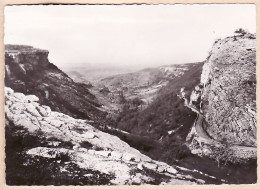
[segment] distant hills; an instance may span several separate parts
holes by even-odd
[[[115,149],[120,147],[122,157],[126,148],[143,157],[166,162],[167,166],[161,170],[160,161],[152,164],[143,159],[137,159],[127,155],[126,165],[131,174],[147,176],[152,174],[158,184],[169,177],[160,177],[157,181],[155,177],[170,174],[177,178],[198,183],[254,183],[256,179],[256,47],[256,36],[243,31],[237,30],[236,35],[215,41],[207,59],[203,62],[184,64],[177,64],[143,69],[136,71],[115,69],[110,70],[102,69],[93,71],[86,68],[70,68],[62,70],[48,61],[48,51],[39,49],[24,45],[6,45],[5,60],[5,73],[6,97],[6,134],[8,143],[9,157],[13,157],[17,164],[13,165],[9,160],[10,174],[26,160],[21,158],[16,150],[11,150],[19,146],[19,153],[28,153],[27,140],[32,140],[36,142],[32,154],[41,155],[41,161],[47,163],[39,145],[45,145],[44,149],[51,152],[56,150],[54,146],[48,143],[58,142],[65,145],[60,147],[73,152],[70,157],[80,164],[81,153],[93,157],[93,163],[101,156],[100,164],[107,163]],[[101,166],[96,168],[106,183],[113,183]],[[113,139],[112,135],[117,135],[115,147],[111,148],[103,141]],[[182,175],[175,175],[177,170],[190,177],[189,173],[197,179],[188,179]],[[112,162],[109,172],[118,171]],[[138,183],[154,183],[149,181],[138,179]],[[121,178],[120,170],[113,177]],[[126,173],[130,177],[125,180],[132,184],[132,177]],[[176,165],[189,168],[180,170]],[[149,164],[140,166],[140,161]],[[129,162],[137,162],[130,166]],[[201,182],[197,178],[206,179]],[[58,136],[52,136],[56,131]],[[65,162],[69,158],[65,155]],[[176,167],[170,169],[171,164]],[[102,136],[97,134],[102,131]],[[55,167],[60,165],[55,162]],[[33,167],[37,166],[34,161]],[[59,117],[58,122],[55,117]],[[156,171],[151,172],[146,169]],[[85,177],[83,173],[81,179]]]

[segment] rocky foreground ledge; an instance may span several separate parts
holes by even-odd
[[[37,102],[39,98],[33,95],[26,95],[14,92],[11,88],[6,87],[5,92],[6,100],[5,104],[6,120],[6,127],[13,127],[18,130],[25,129],[32,135],[39,137],[45,136],[49,140],[47,144],[27,149],[25,153],[30,156],[37,158],[41,158],[54,159],[58,156],[67,155],[69,158],[67,164],[70,160],[82,169],[86,171],[95,171],[101,174],[108,175],[111,180],[109,182],[116,185],[147,184],[155,183],[155,179],[158,184],[203,184],[205,181],[195,178],[186,172],[197,172],[197,174],[202,174],[195,170],[190,170],[176,166],[170,166],[166,163],[155,161],[148,157],[142,154],[137,150],[131,147],[126,143],[122,141],[117,137],[100,131],[85,122],[85,120],[75,119],[65,114],[52,111],[48,106],[41,105]],[[60,166],[60,172],[70,172],[66,167]],[[70,143],[70,148],[60,145],[65,142]],[[206,174],[206,177],[210,177],[215,180],[215,178]],[[86,179],[91,174],[85,174]]]

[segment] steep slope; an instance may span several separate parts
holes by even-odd
[[[104,111],[108,112],[109,117],[112,120],[117,120],[119,112],[121,112],[127,107],[133,110],[140,109],[142,110],[149,106],[156,98],[160,89],[166,86],[169,82],[175,78],[181,77],[185,73],[196,65],[196,63],[188,63],[190,64],[185,64],[162,66],[153,68],[149,68],[129,73],[115,75],[108,77],[102,79],[93,83],[93,87],[90,88],[91,93],[93,93],[103,105],[102,107]],[[87,76],[83,77],[87,79]]]
[[[117,127],[124,130],[129,131],[129,132],[151,137],[155,139],[164,139],[170,137],[176,138],[177,135],[180,135],[177,137],[185,138],[195,118],[195,114],[183,105],[182,100],[177,97],[177,95],[182,87],[184,86],[191,91],[195,85],[199,83],[202,67],[203,63],[199,63],[195,64],[190,64],[187,71],[186,71],[179,76],[175,78],[168,82],[168,84],[160,89],[157,96],[154,100],[146,109],[139,111],[128,109],[126,109],[120,114]]]
[[[16,91],[26,94],[33,94],[40,98],[39,103],[50,106],[52,110],[59,111],[77,118],[85,118],[97,120],[104,117],[105,113],[99,110],[100,104],[94,95],[89,92],[88,85],[76,83],[64,73],[48,60],[48,51],[34,48],[30,46],[18,45],[6,45],[5,60],[5,85],[12,88]]]
[[[190,103],[191,107],[193,104],[200,112],[192,130],[187,139],[191,142],[189,147],[194,153],[211,156],[214,158],[227,159],[234,162],[241,161],[240,159],[256,158],[256,44],[255,35],[247,33],[242,33],[237,35],[216,41],[212,48],[209,56],[203,67],[203,71],[201,77],[201,84],[202,88],[195,89],[193,97]]]
[[[190,170],[177,166],[170,166],[164,162],[155,161],[141,153],[116,137],[100,131],[85,122],[85,120],[75,119],[65,114],[52,111],[48,106],[40,105],[38,102],[39,98],[33,95],[25,95],[21,93],[16,93],[12,89],[5,87],[5,93],[6,99],[5,103],[6,121],[6,144],[7,183],[12,185],[23,184],[53,184],[57,185],[72,184],[76,185],[103,184],[109,185],[112,184],[120,185],[125,184],[129,185],[134,184],[201,184],[206,182],[195,178],[187,173],[197,172],[194,170]],[[209,175],[203,176],[213,179]]]
[[[83,75],[77,71],[66,71],[65,73],[69,75],[69,77],[73,79],[73,81],[80,83],[83,83],[89,85],[90,88],[92,86],[91,82],[86,79],[84,75]],[[64,68],[61,69],[64,71]]]

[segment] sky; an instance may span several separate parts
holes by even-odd
[[[47,5],[31,5],[9,6],[5,7],[5,44],[16,44],[31,45],[38,48],[49,50],[49,61],[60,67],[68,67],[83,66],[91,68],[108,67],[140,67],[140,68],[183,63],[189,63],[202,61],[206,59],[214,41],[219,38],[233,35],[235,30],[242,27],[252,33],[256,33],[256,13],[255,6],[251,4],[193,5],[179,5]]]

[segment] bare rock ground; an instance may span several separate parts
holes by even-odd
[[[5,104],[6,122],[12,122],[17,129],[22,128],[27,129],[30,134],[35,135],[40,133],[46,137],[57,139],[50,142],[48,146],[40,146],[28,149],[26,153],[33,157],[38,156],[50,159],[65,154],[69,156],[71,160],[81,168],[87,170],[93,170],[113,176],[111,183],[116,185],[131,184],[147,184],[151,183],[159,177],[160,179],[158,184],[203,184],[205,181],[193,177],[182,173],[183,168],[175,166],[170,166],[165,163],[153,160],[147,156],[143,155],[137,150],[131,147],[126,143],[122,141],[117,137],[100,131],[88,124],[83,119],[75,119],[65,114],[52,111],[48,106],[40,105],[36,96],[32,95],[26,95],[14,92],[11,88],[6,87],[5,92],[6,100]],[[69,141],[73,146],[71,149],[59,147],[59,141]]]

